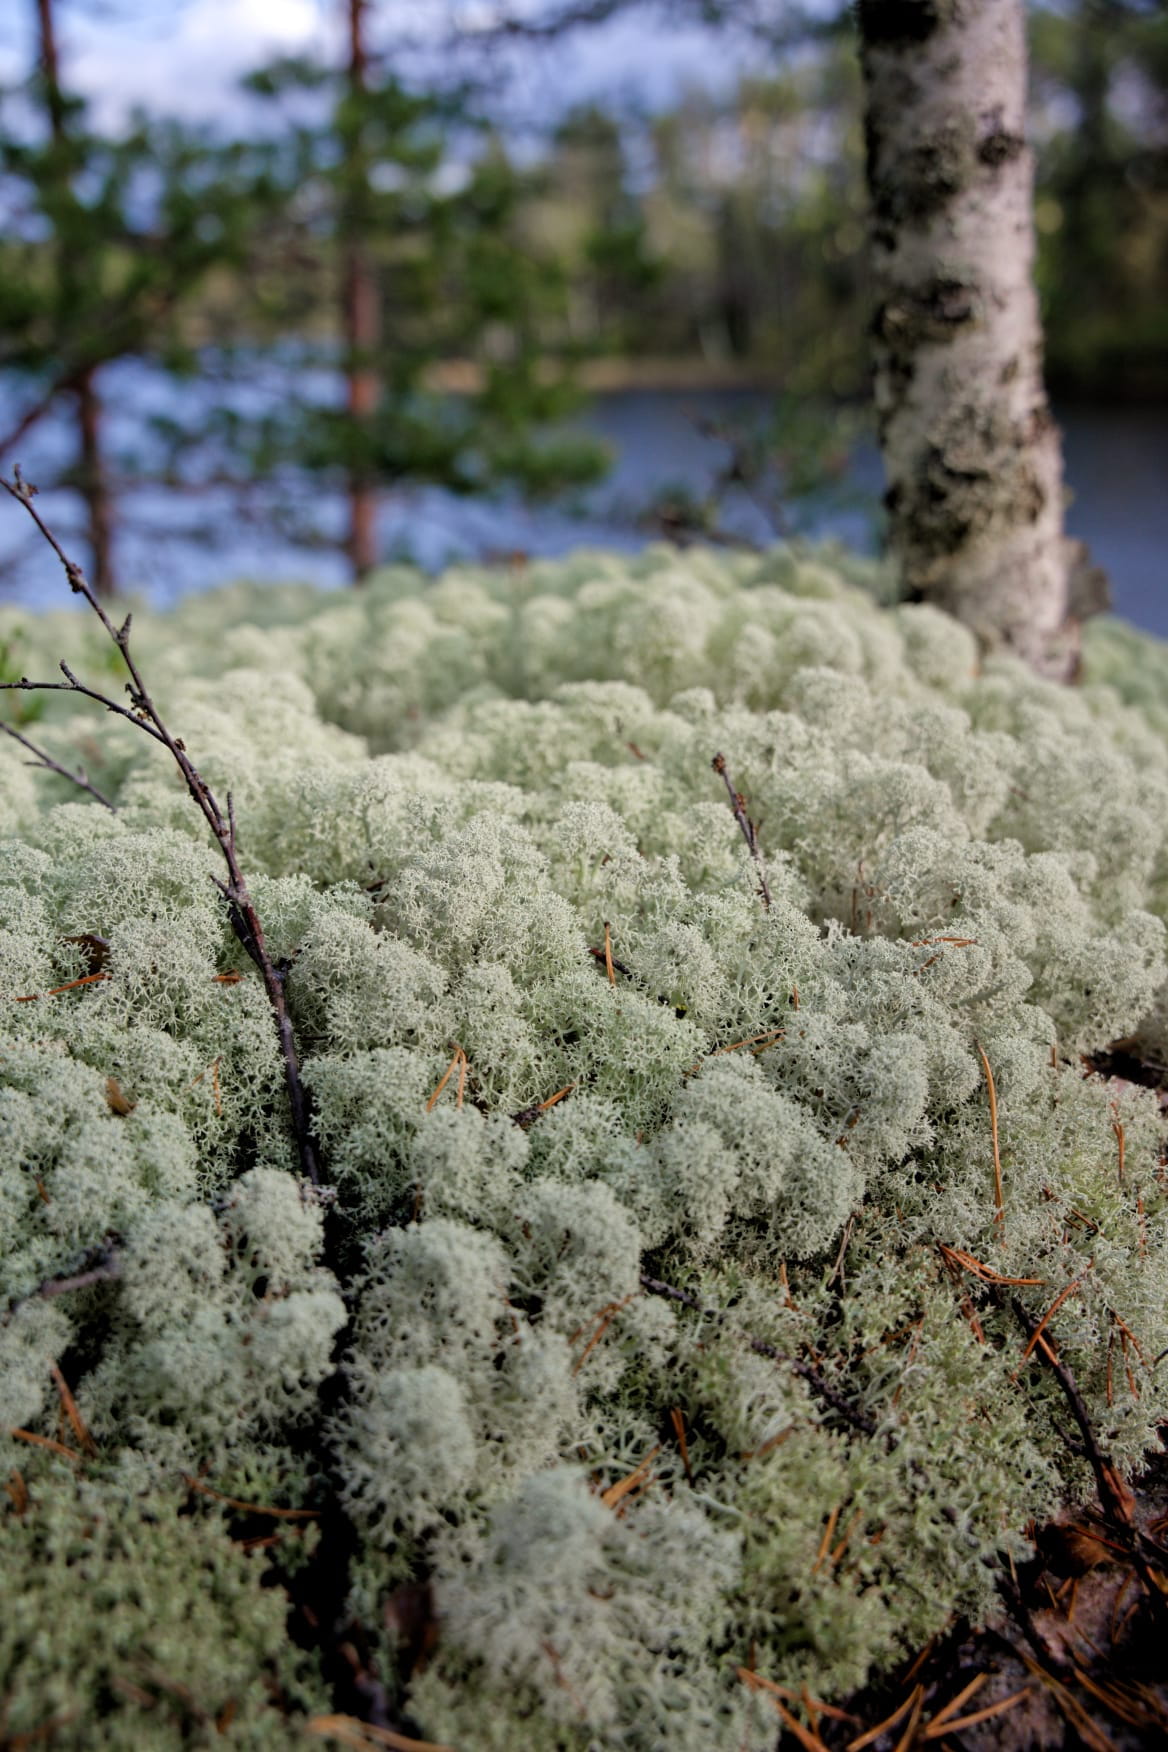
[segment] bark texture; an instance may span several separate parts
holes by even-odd
[[[373,416],[379,399],[379,380],[373,361],[380,331],[378,291],[365,239],[368,227],[368,180],[360,109],[366,93],[368,62],[364,26],[365,0],[346,0],[349,35],[348,80],[354,115],[346,134],[345,192],[342,219],[342,317],[346,351],[347,405],[350,417],[359,428]],[[353,579],[359,582],[376,564],[376,491],[367,471],[359,464],[350,470],[348,486],[349,514],[348,552]]]
[[[886,476],[891,548],[911,599],[931,601],[972,627],[987,647],[1007,647],[1043,673],[1068,679],[1077,665],[1078,629],[1071,597],[1075,549],[1064,537],[1061,442],[1043,387],[1041,326],[1033,282],[1032,159],[1025,137],[1026,55],[1022,0],[861,0],[857,8],[866,99],[867,174],[871,201],[875,399]]]

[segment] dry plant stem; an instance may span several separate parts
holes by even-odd
[[[24,1304],[37,1299],[52,1299],[65,1294],[119,1278],[122,1270],[122,1258],[111,1243],[89,1254],[94,1263],[77,1273],[45,1280],[33,1290],[12,1300],[8,1306],[7,1315],[11,1316]]]
[[[784,1353],[761,1339],[748,1335],[744,1335],[751,1351],[790,1368],[797,1376],[805,1381],[813,1395],[835,1410],[843,1419],[866,1435],[875,1435],[876,1426],[873,1420],[834,1388],[812,1364]],[[677,1287],[643,1274],[640,1278],[641,1286],[647,1293],[677,1302],[722,1325],[730,1318],[726,1311],[707,1307],[695,1297]]]
[[[64,568],[71,591],[84,597],[121,655],[129,676],[130,709],[79,682],[65,664],[60,665],[67,682],[41,684],[22,681],[4,686],[36,690],[56,688],[79,692],[128,720],[166,747],[181,772],[189,793],[217,841],[227,869],[227,881],[215,880],[224,899],[232,929],[259,971],[273,1015],[282,1056],[294,1138],[301,1169],[313,1185],[321,1184],[315,1146],[310,1134],[308,1103],[302,1080],[282,979],[266,948],[262,925],[239,863],[233,805],[229,794],[226,816],[190,758],[181,739],[171,734],[153,701],[130,647],[131,616],[116,628],[79,566],[69,558],[33,504],[35,488],[25,482],[18,467],[12,481],[0,477],[0,484],[26,510]]]
[[[745,799],[735,788],[729,775],[725,756],[721,753],[716,753],[711,763],[714,771],[722,778],[728,793],[733,813],[758,872],[759,880],[759,894],[765,910],[770,911],[771,898],[759,849],[755,825],[746,814]]]
[[[1153,1610],[1162,1622],[1168,1619],[1168,1599],[1152,1573],[1145,1544],[1155,1557],[1159,1569],[1164,1570],[1164,1553],[1153,1542],[1148,1543],[1135,1522],[1132,1511],[1132,1500],[1122,1477],[1101,1449],[1071,1369],[1047,1348],[1039,1347],[1038,1354],[1055,1377],[1078,1427],[1084,1451],[1093,1473],[1101,1507],[1112,1526],[1130,1545],[1133,1565],[1140,1577]],[[1034,1339],[1040,1327],[1017,1298],[1011,1298],[1011,1307],[1029,1342]]]
[[[88,781],[83,768],[75,774],[55,761],[44,751],[12,726],[0,722],[0,729],[31,753],[36,758],[27,764],[57,773],[90,795],[112,812],[116,812],[116,805]]]

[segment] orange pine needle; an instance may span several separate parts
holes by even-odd
[[[1118,1149],[1118,1180],[1122,1184],[1124,1180],[1125,1168],[1125,1126],[1117,1118],[1112,1121],[1112,1129],[1117,1141]]]
[[[825,1744],[819,1735],[806,1727],[786,1708],[779,1694],[790,1696],[790,1692],[761,1677],[748,1668],[738,1668],[737,1675],[751,1690],[764,1692],[787,1728],[807,1752],[827,1752]]]
[[[942,1722],[938,1716],[921,1731],[921,1738],[926,1741],[971,1728],[1006,1712],[1030,1694],[1030,1687],[1026,1686],[1006,1698],[968,1715]]]
[[[893,1713],[871,1729],[850,1741],[845,1752],[863,1752],[863,1749],[873,1744],[894,1727],[914,1709],[918,1709],[923,1698],[923,1687],[918,1683]]]
[[[11,1428],[8,1433],[12,1438],[21,1440],[59,1454],[75,1463],[81,1464],[85,1456],[55,1440],[21,1428]]]
[[[851,1535],[862,1518],[862,1509],[857,1509],[850,1520],[839,1543],[833,1549],[828,1560],[831,1567],[837,1566],[849,1542]]]
[[[1044,1335],[1046,1327],[1053,1316],[1073,1292],[1077,1289],[1093,1266],[1092,1259],[1085,1270],[1061,1291],[1042,1318],[1032,1334],[1023,1352],[1022,1361],[1027,1361]]]
[[[580,1356],[574,1364],[571,1372],[574,1376],[579,1371],[618,1313],[641,1294],[639,1286],[619,1301],[607,1303],[598,1316],[598,1323]]]
[[[97,972],[66,983],[43,993],[35,993],[15,997],[12,1001],[24,1003],[38,1000],[43,997],[52,997],[77,988],[108,980],[111,976],[106,972]]]
[[[305,1725],[308,1731],[322,1736],[334,1738],[363,1752],[375,1747],[387,1747],[393,1752],[453,1752],[450,1747],[409,1737],[392,1730],[366,1723],[345,1714],[310,1717]]]
[[[925,1731],[927,1735],[959,1711],[964,1704],[969,1701],[988,1679],[988,1673],[981,1673],[972,1680],[947,1704],[933,1716]]]
[[[465,1055],[462,1047],[456,1043],[454,1055],[436,1088],[426,1103],[426,1112],[432,1111],[455,1070],[459,1066]]]
[[[817,1573],[827,1557],[841,1510],[843,1505],[841,1504],[833,1508],[828,1517],[817,1555],[812,1567],[812,1574]]]
[[[616,980],[612,954],[610,926],[606,920],[604,926],[604,955],[607,975],[610,985],[615,986]]]
[[[671,1422],[674,1430],[686,1478],[690,1485],[694,1485],[694,1476],[689,1457],[684,1417],[680,1408],[674,1406],[670,1413]]]
[[[565,1086],[543,1101],[538,1104],[539,1111],[546,1111],[563,1099],[578,1086],[574,1082]]]
[[[58,1365],[54,1361],[50,1366],[50,1371],[60,1397],[63,1411],[82,1450],[89,1455],[96,1455],[97,1446],[80,1412],[73,1395]]]
[[[601,1494],[601,1500],[608,1508],[614,1508],[632,1491],[639,1489],[645,1481],[652,1462],[661,1451],[661,1445],[659,1444],[652,1449],[629,1475],[610,1486]]]
[[[225,985],[234,985],[242,981],[243,975],[237,971],[230,971],[212,976],[214,983],[219,983]]]
[[[736,1670],[738,1678],[752,1690],[762,1690],[791,1701],[802,1701],[809,1713],[825,1715],[830,1719],[853,1723],[858,1719],[845,1711],[810,1695],[805,1685],[797,1692],[758,1673],[751,1667],[740,1667]],[[755,1649],[751,1648],[751,1659],[755,1659]]]
[[[320,1512],[316,1510],[280,1508],[255,1504],[226,1495],[192,1475],[182,1474],[183,1480],[188,1489],[205,1494],[229,1507],[243,1512],[280,1519],[316,1519]]]
[[[1000,1286],[1044,1286],[1047,1280],[1033,1277],[1012,1277],[1001,1274],[986,1266],[964,1250],[944,1243],[938,1243],[939,1249],[946,1262],[959,1265],[985,1283]]]
[[[995,1211],[995,1222],[1004,1232],[1005,1218],[1002,1173],[1000,1153],[996,1088],[990,1063],[981,1045],[977,1042],[977,1050],[982,1062],[987,1085],[990,1113],[994,1171]]]

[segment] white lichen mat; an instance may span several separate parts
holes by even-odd
[[[111,815],[0,742],[0,1290],[0,1448],[13,1483],[0,1523],[0,1694],[10,1737],[62,1716],[83,1746],[210,1746],[227,1709],[232,1746],[320,1745],[305,1726],[331,1699],[312,1657],[286,1640],[284,1580],[310,1558],[312,1522],[272,1521],[279,1543],[233,1543],[225,1498],[296,1508],[339,1499],[357,1534],[346,1585],[400,1719],[461,1752],[770,1749],[778,1720],[737,1668],[837,1700],[963,1614],[982,1616],[1028,1522],[1092,1483],[1063,1438],[1060,1389],[1010,1307],[1037,1318],[1074,1282],[1047,1329],[1114,1461],[1134,1468],[1165,1411],[1168,1285],[1164,1132],[1155,1092],[1087,1074],[1081,1058],[1142,1027],[1146,1053],[1161,1045],[1168,783],[1166,648],[1104,624],[1089,633],[1086,686],[1061,692],[1001,660],[978,665],[969,634],[930,609],[876,607],[859,561],[778,551],[760,559],[654,550],[632,560],[597,553],[509,572],[384,573],[358,596],[240,587],[136,623],[137,654],[159,702],[217,792],[234,791],[242,860],[286,982],[347,1269],[342,1283],[324,1262],[325,1207],[295,1176],[277,1047],[263,991],[211,884],[217,857],[174,772],[148,738],[57,695],[35,734],[66,765],[80,757],[120,807]],[[80,617],[2,611],[0,641],[14,675],[51,673],[59,656],[111,686],[108,652]],[[397,1693],[386,1601],[416,1578],[432,1580],[438,1644]],[[720,752],[756,826],[770,908],[712,759]],[[118,1273],[48,1298],[37,1287],[116,1257]]]

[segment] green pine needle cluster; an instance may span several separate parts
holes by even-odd
[[[352,597],[242,586],[141,621],[137,660],[211,786],[235,795],[242,859],[287,989],[330,1188],[299,1183],[265,993],[211,885],[216,859],[178,778],[146,738],[53,694],[35,737],[117,801],[114,815],[0,745],[0,1433],[10,1487],[0,1531],[10,1604],[0,1634],[4,1733],[32,1735],[60,1717],[62,1744],[108,1747],[320,1744],[306,1724],[331,1706],[323,1675],[287,1635],[284,1584],[312,1545],[296,1524],[253,1551],[225,1506],[188,1481],[255,1505],[341,1508],[356,1532],[348,1596],[401,1722],[462,1752],[691,1752],[772,1746],[776,1720],[735,1669],[840,1698],[964,1613],[984,1616],[1028,1522],[1092,1485],[1061,1436],[1058,1384],[1024,1349],[1008,1294],[1037,1317],[1074,1282],[1051,1327],[1109,1453],[1135,1468],[1164,1415],[1168,1319],[1168,1184],[1156,1094],[1087,1073],[1083,1057],[1138,1032],[1145,1057],[1163,1054],[1168,807],[1163,647],[1105,623],[1089,633],[1086,685],[1061,692],[1000,658],[980,664],[968,633],[927,607],[879,607],[874,569],[843,554],[778,550],[760,559],[653,549],[634,559],[593,552],[512,571],[385,572]],[[95,630],[76,617],[2,611],[0,635],[20,673],[106,672]],[[417,1579],[432,1583],[439,1641],[412,1675],[397,1655],[386,1604]],[[749,853],[712,759],[719,752],[758,829],[760,866]],[[996,1089],[1003,1206],[998,1209],[986,1064]]]

